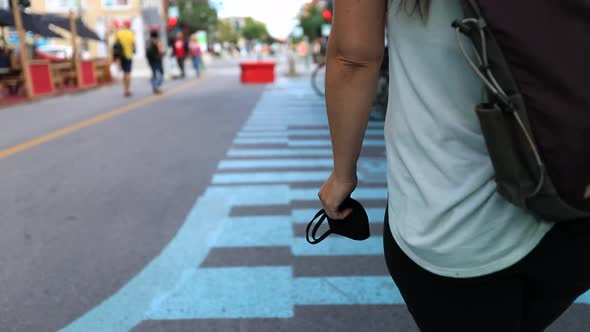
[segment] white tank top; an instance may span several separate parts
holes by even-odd
[[[474,109],[481,97],[482,84],[468,66],[459,51],[451,24],[452,20],[463,17],[459,1],[433,1],[427,24],[416,17],[410,17],[402,10],[397,10],[399,0],[393,0],[390,4],[388,23],[390,62],[390,96],[385,131],[388,164],[389,208],[389,221],[394,238],[405,253],[420,266],[438,275],[462,278],[479,276],[499,271],[519,261],[533,249],[553,225],[538,221],[529,213],[509,203],[495,191],[494,173]]]

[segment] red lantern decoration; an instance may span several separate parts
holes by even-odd
[[[329,9],[325,9],[322,13],[322,16],[326,21],[331,22],[332,20],[332,13]]]

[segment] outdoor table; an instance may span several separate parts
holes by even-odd
[[[7,75],[0,78],[0,86],[3,90],[7,88],[9,89],[11,94],[15,92],[14,94],[18,95],[22,95],[23,91],[22,87],[24,86],[25,81],[23,76],[21,72],[12,73]],[[4,98],[4,94],[0,92],[0,98]]]
[[[54,79],[54,83],[57,88],[63,88],[71,82],[76,82],[77,77],[74,65],[71,61],[65,61],[63,62],[55,62],[51,63],[52,70]]]
[[[96,59],[93,61],[94,63],[96,82],[99,84],[105,84],[111,82],[112,79],[110,73],[110,63],[108,59]]]

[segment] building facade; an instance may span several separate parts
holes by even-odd
[[[112,42],[111,37],[121,23],[127,20],[131,21],[133,30],[136,35],[136,57],[143,57],[145,50],[145,40],[150,29],[159,29],[158,23],[162,21],[162,0],[31,0],[31,11],[37,13],[47,13],[63,15],[68,15],[71,11],[80,16],[86,25],[96,31],[98,35],[108,42],[91,42],[84,43],[92,57],[108,57],[110,46]]]

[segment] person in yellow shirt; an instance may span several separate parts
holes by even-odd
[[[130,89],[131,81],[132,59],[135,52],[135,35],[131,29],[131,21],[125,20],[123,28],[115,33],[114,55],[119,60],[121,68],[124,74],[123,80],[124,86],[124,94],[127,98],[131,96],[131,91]]]

